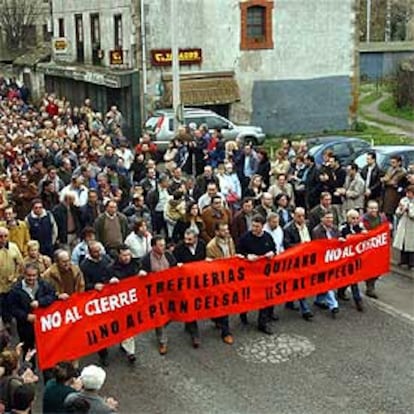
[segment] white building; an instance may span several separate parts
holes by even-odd
[[[53,28],[52,51],[52,63],[40,65],[44,73],[46,90],[66,97],[75,104],[80,105],[86,98],[90,98],[95,108],[103,113],[112,105],[117,105],[125,116],[128,126],[126,132],[131,138],[139,131],[139,79],[136,61],[137,36],[134,23],[137,17],[136,2],[129,0],[90,0],[86,2],[82,0],[52,0]]]
[[[187,63],[181,65],[181,76],[182,100],[185,105],[210,107],[224,114],[230,113],[232,119],[239,122],[249,122],[262,126],[268,133],[295,133],[348,128],[351,116],[352,98],[357,77],[355,70],[355,0],[175,0],[178,13],[175,17],[179,47],[188,51],[182,57],[187,59]],[[171,47],[170,12],[170,0],[145,0],[146,42],[148,53],[148,90],[150,107],[171,105],[171,66],[167,65],[168,51]]]

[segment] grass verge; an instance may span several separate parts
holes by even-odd
[[[384,100],[378,107],[380,111],[390,116],[414,122],[414,108],[408,107],[398,108],[395,103],[393,96],[390,96]]]

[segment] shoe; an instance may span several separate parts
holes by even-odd
[[[333,308],[331,311],[331,315],[334,320],[336,318],[336,314],[339,313],[339,308]]]
[[[307,321],[310,321],[313,317],[314,316],[312,312],[306,312],[302,314],[303,319]]]
[[[162,355],[166,355],[168,351],[168,347],[167,344],[159,344],[159,354]]]
[[[275,314],[273,314],[270,316],[270,320],[273,321],[279,321],[279,316]]]
[[[136,356],[133,354],[128,354],[127,357],[128,362],[132,364],[135,363],[136,359]]]
[[[270,328],[269,326],[265,325],[263,326],[259,326],[258,329],[259,331],[268,335],[273,335],[274,333]]]
[[[244,325],[248,325],[248,321],[247,314],[240,314],[240,319],[242,324]]]
[[[222,338],[224,343],[228,344],[229,345],[233,345],[234,341],[233,335],[229,334],[227,335]]]
[[[300,309],[298,305],[293,302],[287,302],[285,305],[285,309],[293,310],[294,311],[298,311]]]
[[[363,304],[362,306],[362,301],[356,301],[355,303],[357,311],[362,312],[364,311]]]
[[[366,291],[366,296],[370,297],[374,299],[378,299],[378,297],[376,293],[374,292],[376,291]]]
[[[329,309],[328,305],[326,303],[320,302],[316,302],[315,300],[314,305],[320,308],[321,309],[325,310]]]
[[[200,338],[196,337],[193,337],[192,340],[192,344],[193,348],[197,349],[198,348],[200,347],[201,343],[201,342]]]

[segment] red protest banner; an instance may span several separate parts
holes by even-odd
[[[57,301],[47,308],[36,310],[35,334],[40,368],[44,369],[54,366],[58,361],[75,359],[120,342],[129,337],[165,324],[170,321],[190,321],[249,311],[302,298],[354,283],[389,272],[390,260],[390,237],[388,224],[384,224],[370,233],[353,236],[344,242],[336,240],[319,240],[299,245],[270,260],[264,258],[254,262],[236,258],[191,263],[141,277],[133,276],[117,284],[109,285],[101,292],[91,291],[74,295],[66,301]]]

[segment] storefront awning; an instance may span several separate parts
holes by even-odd
[[[185,74],[180,76],[181,102],[185,105],[206,105],[229,104],[240,100],[239,89],[233,73],[214,73],[210,74]],[[173,88],[171,75],[164,75],[163,80],[164,85],[163,102],[165,106],[172,106],[172,90]]]

